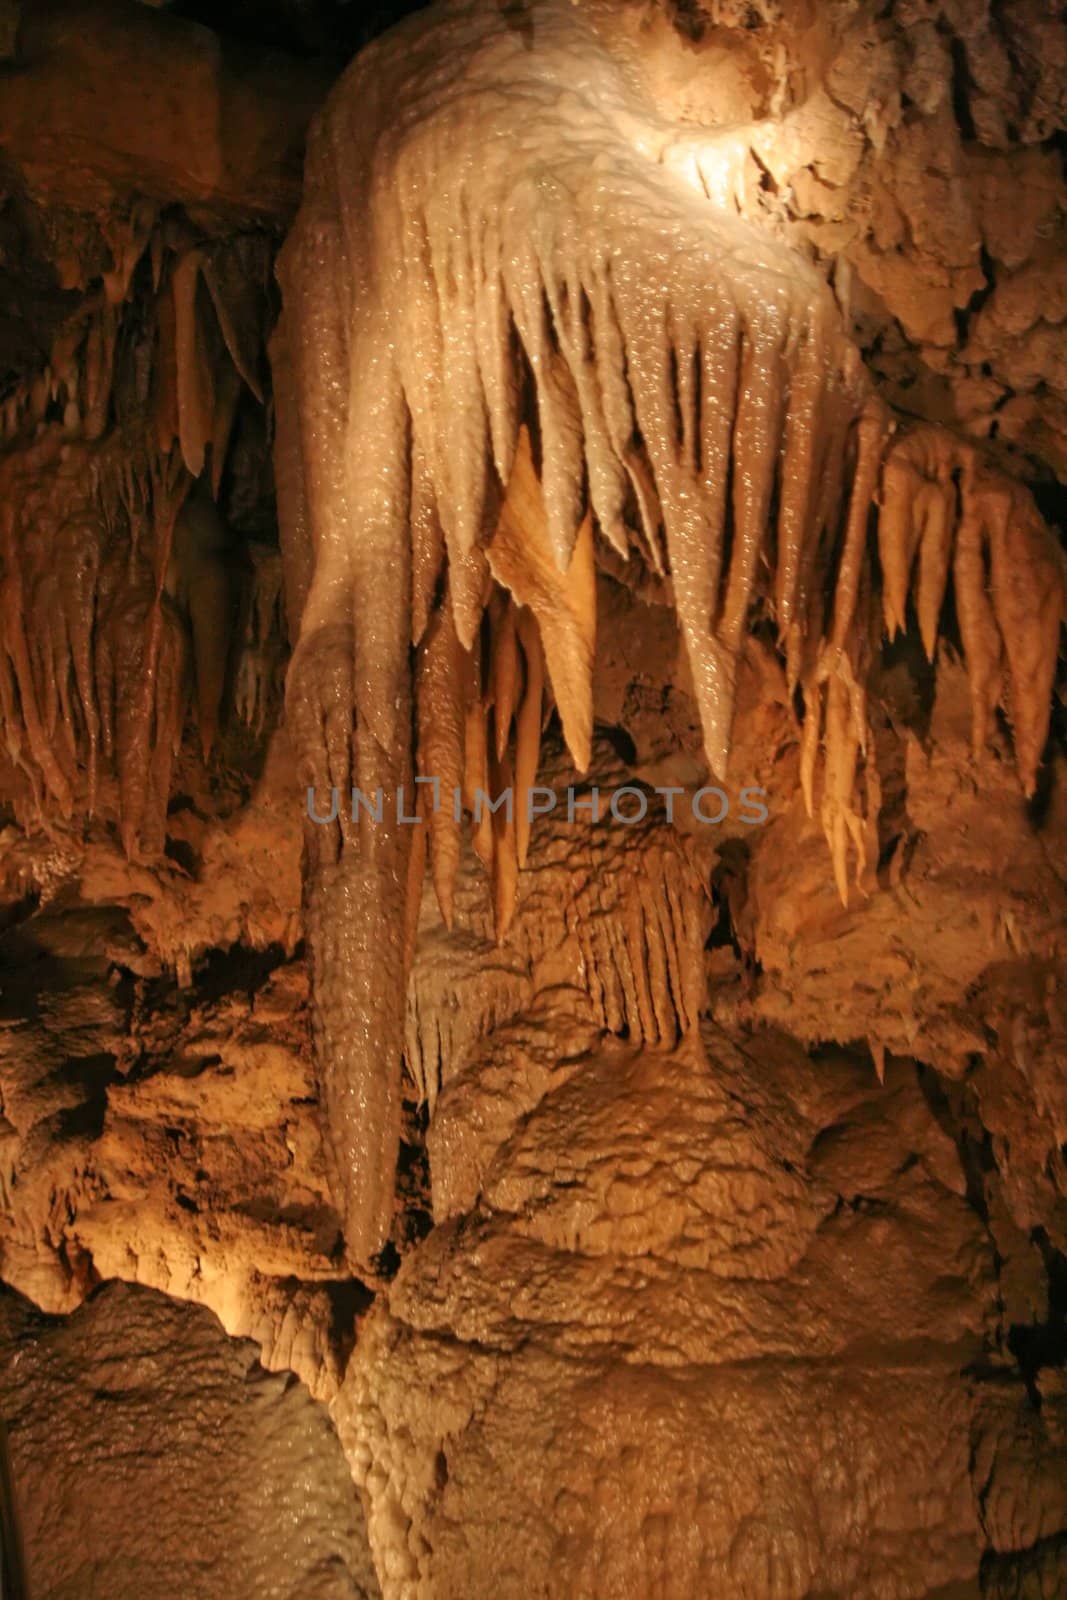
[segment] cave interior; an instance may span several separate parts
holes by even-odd
[[[1047,0],[0,0],[0,1597],[23,1600],[1063,1600],[1067,1595],[1067,498],[1067,12]]]

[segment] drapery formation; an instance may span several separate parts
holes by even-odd
[[[674,126],[646,94],[610,7],[547,1],[513,17],[485,4],[444,6],[391,33],[361,56],[336,91],[311,137],[304,204],[279,266],[286,310],[274,349],[280,421],[276,456],[290,614],[303,617],[289,684],[289,711],[309,783],[385,795],[383,823],[363,813],[311,831],[308,892],[317,1038],[352,1249],[366,1258],[387,1236],[398,1125],[404,975],[428,831],[433,879],[446,921],[460,846],[447,807],[422,831],[394,825],[396,795],[417,773],[473,794],[533,781],[545,695],[551,691],[577,768],[590,759],[597,542],[671,580],[712,771],[726,772],[738,656],[755,611],[774,619],[791,686],[804,692],[801,779],[809,809],[819,806],[842,896],[847,898],[850,844],[863,868],[866,831],[853,791],[867,727],[864,688],[874,578],[868,536],[872,502],[880,496],[887,624],[900,625],[912,576],[929,649],[951,568],[980,732],[998,696],[1003,655],[1024,785],[1031,788],[1044,737],[1064,587],[1052,540],[1023,490],[993,479],[944,435],[903,437],[882,461],[890,426],[822,278],[805,261],[741,219],[731,197],[729,141]],[[515,821],[477,820],[474,845],[492,871],[498,930],[506,929],[527,840],[521,812]],[[992,559],[989,601],[982,552]]]

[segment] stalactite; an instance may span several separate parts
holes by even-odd
[[[111,394],[116,342],[119,329],[119,317],[115,306],[108,303],[91,320],[87,338],[84,391],[84,437],[91,441],[98,439],[106,432]]]
[[[824,639],[821,582],[808,613],[808,657],[813,663],[803,680],[805,723],[801,742],[800,779],[808,815],[814,814],[819,757],[822,752],[822,791],[819,809],[822,827],[829,846],[835,881],[843,905],[849,905],[849,851],[855,851],[855,880],[860,883],[868,858],[866,830],[855,799],[857,764],[868,738],[864,687],[868,622],[867,544],[868,522],[888,425],[888,413],[877,397],[869,397],[854,429],[855,462],[840,552],[836,557],[830,627]]]
[[[211,439],[214,414],[214,395],[213,376],[204,345],[201,322],[197,308],[197,293],[204,256],[199,250],[189,250],[179,259],[174,269],[172,282],[175,312],[175,340],[177,375],[177,403],[179,440],[186,467],[193,477],[198,477],[203,469],[206,449]]]
[[[1067,620],[1067,580],[1062,551],[1041,518],[1028,491],[1002,476],[991,484],[977,473],[968,493],[981,502],[987,521],[991,560],[990,583],[994,613],[1003,643],[1010,685],[1007,710],[1012,724],[1016,759],[1026,796],[1034,794],[1049,727],[1051,695],[1058,656],[1061,623]]]
[[[230,441],[242,388],[241,378],[235,368],[224,361],[216,372],[210,443],[210,485],[212,497],[218,499]]]
[[[543,656],[539,631],[531,613],[522,608],[518,616],[517,631],[523,654],[524,672],[524,688],[516,724],[515,757],[516,849],[519,868],[526,865],[530,834],[529,794],[537,775],[542,727],[543,687]]]
[[[93,671],[93,636],[94,618],[105,533],[100,521],[82,516],[63,523],[56,537],[57,568],[61,581],[61,606],[69,643],[70,655],[88,750],[88,811],[91,816],[96,808],[100,736],[100,718],[94,692]]]
[[[218,244],[201,256],[200,267],[233,368],[260,404],[265,403],[260,371],[266,331],[264,317],[264,256],[253,240],[239,237],[233,244]]]
[[[113,267],[102,275],[108,305],[119,306],[127,299],[133,274],[156,229],[158,208],[149,200],[140,200],[131,207],[128,217],[106,214],[102,219],[102,227],[112,253]]]
[[[539,0],[533,29],[515,28],[495,7],[437,8],[381,38],[354,62],[312,131],[303,208],[279,262],[286,325],[277,337],[278,373],[300,425],[277,434],[291,616],[303,616],[288,696],[306,770],[336,783],[382,776],[390,793],[414,743],[421,775],[458,779],[467,810],[515,778],[516,820],[474,816],[473,846],[492,877],[498,935],[510,917],[530,835],[520,798],[535,776],[542,711],[551,693],[578,771],[591,759],[597,543],[669,580],[692,675],[710,768],[726,776],[739,656],[756,607],[775,620],[790,687],[804,692],[801,781],[808,810],[821,816],[841,897],[865,868],[869,823],[854,792],[868,736],[864,684],[871,612],[869,523],[888,423],[822,277],[799,256],[734,214],[730,185],[670,156],[674,135],[628,71],[610,10]],[[1031,787],[1043,740],[1062,584],[1043,600],[1040,647],[1021,625],[1037,590],[1009,577],[1020,559],[1043,578],[1054,573],[1045,529],[960,473],[955,448],[932,430],[894,444],[882,468],[879,524],[886,628],[903,628],[918,554],[919,618],[930,651],[950,569],[981,725],[992,708],[1004,634],[1023,786]],[[398,1069],[400,1030],[382,1034],[380,1010],[354,1012],[349,998],[342,1011],[364,1055],[344,1044],[324,1002],[319,1044],[345,1159],[349,1243],[369,1257],[384,1239],[390,1167],[376,1162]],[[431,819],[429,860],[443,916],[451,921],[458,840],[454,817]],[[396,849],[365,829],[339,841],[352,871],[398,882]],[[312,668],[335,651],[356,719],[356,749]],[[610,1008],[644,1031],[658,1026],[647,990],[634,980]],[[384,1075],[366,1135],[353,1127],[350,1103],[375,1069]],[[340,943],[330,938],[312,963],[329,993],[340,992]],[[1000,598],[987,598],[987,551]],[[408,672],[409,640],[419,646],[413,685]],[[653,939],[647,913],[631,938]],[[416,729],[404,722],[413,687]]]
[[[493,838],[492,813],[481,797],[491,795],[489,762],[488,710],[479,692],[469,693],[464,729],[464,773],[463,804],[473,819],[471,838],[473,849],[491,877],[493,869]],[[480,674],[480,665],[477,660],[472,665],[473,672]]]
[[[919,559],[920,565],[917,605],[922,640],[928,660],[933,661],[936,647],[940,616],[947,588],[951,563],[952,539],[957,514],[956,487],[950,480],[924,486],[921,503],[916,512],[920,527]]]
[[[178,386],[177,312],[172,284],[168,282],[161,288],[156,301],[158,349],[154,366],[154,408],[155,442],[159,452],[169,452],[179,435]]]
[[[520,430],[511,477],[497,528],[488,546],[489,566],[495,578],[508,589],[519,605],[527,606],[536,618],[567,744],[580,771],[588,768],[592,733],[592,684],[596,613],[594,548],[591,519],[585,518],[576,532],[566,569],[561,571],[553,555],[546,509],[534,468],[528,432]]]
[[[491,821],[493,842],[492,874],[494,927],[498,943],[505,939],[515,912],[517,893],[518,862],[517,857],[512,764],[506,753],[500,760],[490,749],[489,766],[491,791],[498,799],[502,795],[511,797],[507,804],[493,812]]]
[[[101,623],[109,654],[115,758],[120,798],[120,830],[123,846],[130,857],[161,852],[171,763],[176,750],[184,704],[183,670],[185,645],[184,630],[168,601],[157,595],[147,571],[134,587],[123,589]]]
[[[149,495],[154,537],[150,560],[140,551],[145,570],[142,579],[127,585],[113,615],[104,622],[105,630],[113,629],[112,654],[116,702],[115,747],[121,806],[121,836],[127,855],[136,856],[143,836],[150,851],[162,849],[161,824],[166,808],[169,784],[165,784],[180,732],[184,688],[179,664],[183,650],[183,636],[164,590],[175,524],[190,486],[176,453],[166,458],[150,458],[148,471]]]
[[[491,692],[493,711],[496,760],[502,760],[508,746],[516,703],[519,680],[520,664],[517,631],[517,610],[509,596],[500,593],[492,620],[493,642],[491,668]]]

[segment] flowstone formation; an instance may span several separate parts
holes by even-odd
[[[853,1058],[811,1058],[766,1034],[753,1056],[712,1027],[673,1052],[601,1042],[553,1070],[534,1106],[505,1127],[483,1129],[478,1204],[444,1222],[408,1260],[366,1327],[333,1412],[368,1507],[368,1532],[385,1595],[520,1595],[802,1597],[1055,1594],[1063,1576],[1065,1398],[1054,1376],[1042,1379],[1039,1411],[1004,1372],[982,1366],[997,1323],[997,1272],[988,1237],[965,1198],[966,1173],[910,1069],[893,1066],[882,1085]],[[543,1073],[535,1043],[514,1030],[506,1048],[535,1080]],[[477,1124],[479,1104],[470,1086],[451,1116]]]
[[[718,125],[711,91],[700,118],[678,120],[674,84],[688,68],[682,40],[660,35],[646,58],[627,7],[545,2],[513,15],[479,3],[440,6],[399,28],[360,56],[311,133],[304,203],[278,264],[285,304],[274,352],[280,399],[296,416],[279,434],[277,470],[293,614],[302,617],[287,689],[289,714],[310,788],[342,791],[347,803],[325,834],[311,830],[308,909],[317,1047],[351,1249],[366,1261],[387,1239],[399,1126],[403,999],[427,831],[441,913],[449,920],[460,817],[423,793],[427,828],[413,834],[396,819],[416,779],[464,794],[475,817],[476,848],[492,874],[498,933],[511,922],[546,693],[553,696],[578,771],[590,764],[597,565],[620,560],[670,584],[712,773],[727,776],[739,655],[748,630],[769,624],[804,710],[800,780],[809,812],[818,808],[842,902],[866,867],[878,802],[871,797],[866,686],[881,576],[887,625],[899,627],[913,587],[930,654],[950,585],[973,693],[976,748],[998,703],[1011,714],[1023,790],[1032,794],[1045,737],[1066,591],[1062,553],[1026,491],[983,464],[973,448],[935,429],[889,439],[892,428],[823,276],[744,214],[743,167],[761,129]],[[518,819],[479,817],[479,798],[513,792]],[[385,820],[346,800],[351,788],[385,801]],[[881,575],[867,539],[875,499]]]

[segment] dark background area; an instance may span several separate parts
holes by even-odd
[[[174,14],[196,20],[222,34],[300,55],[328,57],[344,63],[369,41],[412,12],[424,8],[425,0],[181,0],[168,8]]]

